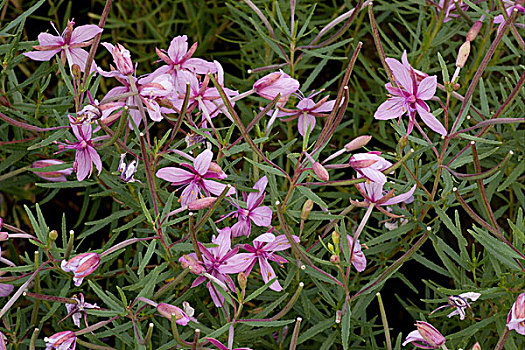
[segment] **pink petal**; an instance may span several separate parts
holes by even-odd
[[[395,59],[391,58],[386,58],[386,62],[392,71],[392,72],[397,83],[410,93],[413,94],[413,80],[410,73],[409,69],[401,63]]]
[[[75,159],[77,163],[77,177],[78,181],[83,181],[90,173],[92,169],[92,166],[91,159],[86,149],[85,148],[83,149],[77,149],[76,152]]]
[[[255,237],[254,242],[257,242],[270,243],[274,241],[275,241],[276,237],[272,233],[268,232],[265,233],[260,235],[256,238]],[[265,249],[266,251],[266,248]]]
[[[80,48],[70,48],[66,49],[66,56],[68,60],[68,62],[71,68],[74,64],[77,64],[80,68],[82,72],[84,72],[87,60],[89,55],[88,52]],[[96,66],[93,61],[91,68],[91,72],[95,70]]]
[[[267,178],[268,177],[264,176],[262,178],[257,181],[253,188],[259,192],[252,192],[248,193],[247,200],[246,200],[248,210],[252,209],[256,206],[257,206],[260,199],[263,195],[268,182]]]
[[[249,215],[249,218],[253,221],[255,225],[262,227],[266,227],[271,225],[272,215],[272,211],[269,207],[265,206],[261,206],[252,210]]]
[[[445,128],[433,114],[429,112],[422,106],[418,103],[416,103],[416,109],[419,115],[423,121],[429,128],[443,136],[447,135],[447,132]]]
[[[100,156],[98,154],[94,148],[90,146],[88,146],[87,149],[89,153],[89,155],[91,159],[95,165],[98,171],[98,174],[99,176],[102,170],[102,164]]]
[[[38,61],[47,61],[51,59],[58,53],[62,50],[60,49],[56,49],[58,50],[35,51],[34,51],[23,53],[23,55],[33,60]]]
[[[266,251],[270,252],[281,251],[290,248],[290,244],[286,236],[284,235],[280,235],[276,237],[274,241],[267,244],[264,248]],[[300,240],[297,236],[293,235],[292,237],[298,244]]]
[[[417,90],[417,98],[423,100],[428,100],[434,96],[436,91],[437,83],[437,76],[431,76],[424,78],[419,84]]]
[[[421,335],[418,330],[416,330],[411,332],[410,332],[405,340],[402,345],[403,346],[411,342],[417,341],[426,343],[426,341]]]
[[[368,168],[360,168],[359,171],[369,180],[382,185],[386,183],[387,178],[386,177],[382,172],[377,170],[370,167],[366,167]]]
[[[81,25],[83,26],[76,27],[73,31],[71,36],[70,45],[87,41],[91,39],[95,36],[103,31],[104,30],[96,25]]]
[[[205,175],[209,168],[213,155],[212,151],[211,151],[207,149],[204,151],[196,157],[193,163],[194,163],[194,167],[197,172],[202,176]]]
[[[157,171],[156,176],[160,178],[173,183],[173,185],[183,185],[188,183],[193,180],[194,174],[182,169],[173,167],[167,167],[161,169]]]
[[[201,188],[193,181],[189,183],[189,184],[183,191],[180,198],[181,200],[181,205],[185,206],[192,202],[196,200],[198,196],[201,192]]]
[[[226,187],[227,185],[214,181],[210,180],[203,180],[204,186],[205,189],[211,193],[217,196],[219,196],[223,191]],[[235,188],[231,187],[230,189],[226,195],[229,196],[235,194]]]
[[[401,116],[405,114],[407,110],[405,106],[405,97],[391,97],[381,104],[378,108],[374,115],[374,118],[380,120],[387,120],[396,118]]]
[[[173,60],[175,64],[178,64],[185,54],[187,53],[188,49],[187,37],[188,36],[184,35],[182,36],[178,36],[172,39],[172,40],[168,49],[168,53],[169,57]]]
[[[211,241],[219,246],[214,249],[216,249],[215,254],[214,254],[216,258],[222,257],[228,253],[231,249],[231,230],[229,227],[225,227],[227,228],[217,230],[219,234]]]
[[[276,275],[273,269],[267,260],[262,258],[259,258],[259,263],[263,280],[265,284],[272,279],[276,277]],[[277,280],[275,280],[270,286],[269,288],[277,292],[282,291],[282,287],[281,286]]]
[[[40,46],[52,46],[57,45],[62,46],[64,43],[64,39],[60,36],[55,36],[48,33],[41,33],[38,35],[38,39]]]
[[[244,217],[239,217],[239,221],[232,226],[231,228],[233,237],[239,237],[245,235],[245,236],[249,236],[250,235],[251,227],[250,220]]]
[[[215,64],[211,62],[209,62],[199,58],[190,58],[181,65],[181,68],[183,68],[195,73],[200,74],[214,73],[217,72],[217,68]],[[223,79],[219,79],[219,83],[221,84],[223,83]]]
[[[326,102],[322,104],[318,107],[312,110],[312,112],[320,113],[327,112],[331,112],[334,108],[336,100],[331,100],[330,101],[326,101]]]
[[[383,205],[390,205],[397,204],[401,202],[404,202],[408,200],[412,197],[417,185],[414,185],[409,191],[405,193],[391,198],[382,204]]]
[[[253,254],[249,253],[240,253],[242,254],[237,254],[228,259],[224,264],[219,267],[219,272],[226,274],[233,274],[238,273],[242,271],[245,271],[255,258]]]
[[[310,132],[314,129],[316,122],[316,117],[310,114],[306,114],[306,115],[303,113],[299,115],[298,120],[298,130],[301,136],[305,136],[308,130],[310,130]]]

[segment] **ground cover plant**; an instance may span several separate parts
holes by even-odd
[[[525,310],[524,129],[523,0],[265,1],[30,1],[4,0],[0,2],[0,95],[0,349],[411,349],[522,349],[525,345]]]

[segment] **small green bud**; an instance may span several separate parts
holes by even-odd
[[[237,277],[238,283],[242,290],[245,290],[247,285],[247,277],[245,273],[244,272],[240,272]]]
[[[56,241],[58,237],[58,234],[56,230],[53,230],[49,232],[48,236],[51,241]]]

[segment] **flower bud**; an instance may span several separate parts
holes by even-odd
[[[321,180],[327,182],[325,181],[329,181],[329,174],[327,170],[318,162],[314,162],[313,165],[313,170],[316,176]]]
[[[47,172],[34,172],[34,174],[43,179],[54,182],[66,182],[67,180],[65,176],[71,175],[73,168],[67,168],[69,169],[51,171]],[[64,164],[64,162],[59,160],[53,159],[49,159],[45,160],[39,160],[32,163],[31,168],[35,169],[36,168],[44,168],[57,165]]]
[[[408,143],[408,138],[405,136],[403,136],[399,139],[398,144],[400,148],[400,149],[404,149]]]
[[[188,209],[191,210],[199,210],[211,207],[217,200],[217,198],[215,197],[205,197],[203,198],[197,199],[194,201],[188,204]]]
[[[9,239],[9,234],[6,232],[0,232],[0,242],[5,241]]]
[[[75,286],[80,286],[83,279],[95,271],[98,267],[100,263],[100,256],[96,253],[84,253],[79,255],[78,255],[66,262],[65,260],[62,261],[61,266],[62,270],[66,272],[73,272],[75,277],[73,278]]]
[[[332,243],[328,243],[327,246],[329,251],[333,254],[335,253],[334,251],[334,247]]]
[[[60,350],[66,350],[75,349],[76,345],[76,336],[74,332],[70,331],[64,331],[55,334],[48,338],[47,336],[44,340],[47,344],[46,345],[46,349],[49,350],[55,349]]]
[[[184,312],[183,310],[177,307],[170,304],[163,303],[159,303],[157,306],[157,310],[161,316],[171,320],[172,315],[175,315],[176,321],[177,324],[185,326],[189,323],[190,319]]]
[[[126,49],[120,44],[117,43],[112,49],[111,51],[117,70],[124,75],[128,75],[133,73],[134,69],[133,64],[130,57],[130,51]]]
[[[81,74],[82,74],[80,66],[77,64],[73,64],[71,68],[72,75],[78,80],[81,78]]]
[[[467,60],[470,53],[470,41],[465,41],[461,46],[458,52],[458,53],[456,61],[456,67],[463,68]]]
[[[471,350],[481,350],[481,346],[480,346],[479,342],[476,342],[472,348]]]
[[[338,232],[337,231],[333,231],[332,234],[332,240],[334,244],[334,245],[338,246],[340,242],[340,236]]]
[[[213,172],[219,174],[224,174],[224,172],[222,168],[216,163],[214,162],[210,162],[210,165],[208,169],[209,172]]]
[[[188,268],[190,272],[199,275],[206,271],[205,270],[201,265],[201,263],[189,255],[183,255],[180,259],[179,257],[179,262],[183,268]]]
[[[301,220],[306,220],[308,217],[313,208],[314,203],[312,200],[308,199],[307,199],[303,205],[303,207],[301,213]]]
[[[247,285],[247,277],[245,273],[244,272],[240,272],[237,277],[238,282],[240,287],[241,287],[241,290],[245,290]]]
[[[525,293],[521,293],[513,305],[508,315],[507,320],[507,328],[510,330],[514,330],[520,334],[525,336]]]
[[[472,26],[468,32],[466,38],[467,41],[473,41],[477,36],[481,28],[482,24],[482,22],[480,21],[476,21]]]
[[[371,140],[372,136],[368,135],[364,135],[356,138],[351,141],[344,146],[347,152],[350,152],[360,148],[366,145]]]
[[[341,261],[340,260],[339,256],[334,254],[335,255],[331,255],[330,260],[331,263],[333,264],[337,264]]]
[[[58,237],[58,234],[56,230],[53,230],[49,232],[48,236],[51,241],[56,241]]]
[[[438,348],[445,343],[445,337],[434,327],[430,324],[426,322],[421,321],[417,321],[416,326],[421,336],[427,343],[431,348]]]

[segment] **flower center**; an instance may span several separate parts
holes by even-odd
[[[410,95],[407,99],[408,102],[412,104],[414,104],[417,100],[417,99],[414,95]]]

